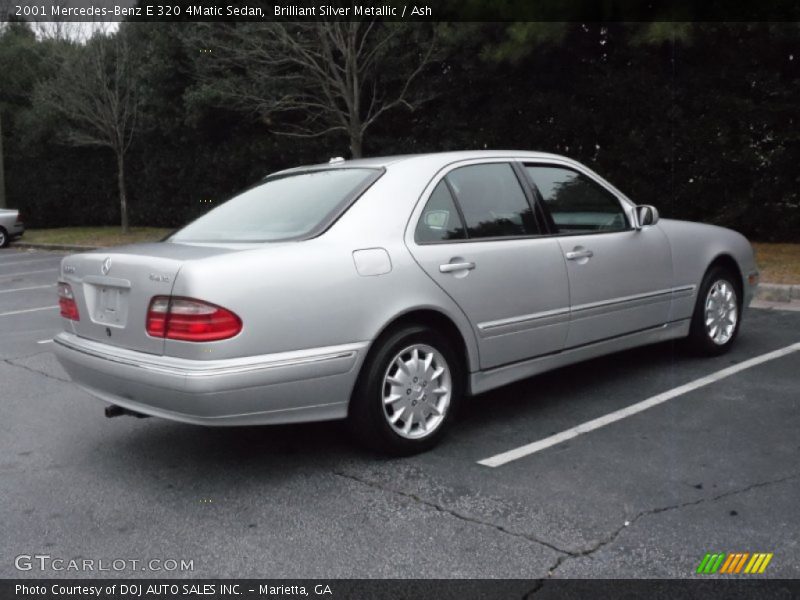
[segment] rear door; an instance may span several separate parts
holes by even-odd
[[[412,226],[407,239],[411,252],[424,270],[460,306],[471,322],[478,339],[481,369],[486,369],[561,350],[564,344],[568,325],[568,280],[563,256],[557,239],[540,236],[542,226],[535,217],[527,187],[521,184],[522,173],[509,162],[481,162],[455,167],[432,182],[412,217]]]
[[[566,165],[525,163],[525,172],[534,184],[565,259],[569,278],[571,317],[566,347],[579,346],[662,325],[668,322],[671,298],[672,272],[671,251],[665,234],[657,227],[634,228],[622,202],[611,190],[588,174]]]

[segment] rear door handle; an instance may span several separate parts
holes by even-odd
[[[572,250],[574,251],[566,252],[565,256],[567,260],[578,260],[584,258],[589,258],[593,257],[593,252],[590,250]]]
[[[440,265],[439,269],[441,273],[448,273],[465,270],[473,270],[476,266],[474,262],[462,262],[458,263],[448,263]]]

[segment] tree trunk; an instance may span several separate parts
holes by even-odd
[[[126,235],[129,231],[127,201],[124,170],[124,153],[120,151],[117,155],[118,181],[119,195],[120,202],[121,222],[122,233]]]
[[[350,146],[352,158],[361,158],[363,154],[362,143],[362,136],[360,132],[351,132],[350,137]]]
[[[6,206],[5,186],[4,173],[4,160],[2,138],[2,122],[1,120],[2,116],[0,113],[0,208],[5,208]]]

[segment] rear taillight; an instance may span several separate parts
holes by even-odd
[[[235,336],[242,330],[242,322],[239,317],[227,309],[195,299],[180,297],[157,296],[152,299],[147,313],[146,330],[150,336],[182,341],[203,342],[224,340]]]
[[[18,212],[16,220],[16,223],[21,224],[23,221],[23,217],[21,212]]]
[[[80,320],[78,308],[70,285],[59,281],[57,288],[61,316],[69,320],[78,321]]]
[[[150,304],[147,315],[146,328],[148,335],[155,337],[165,337],[167,313],[169,306],[169,297],[163,296],[153,298]]]

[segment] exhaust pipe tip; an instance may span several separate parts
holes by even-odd
[[[112,418],[124,415],[124,409],[118,406],[114,405],[110,405],[105,408],[104,412],[106,418]]]
[[[122,407],[115,405],[110,405],[105,407],[104,413],[106,418],[112,418],[122,416],[133,416],[139,418],[146,418],[150,416],[126,409]]]

